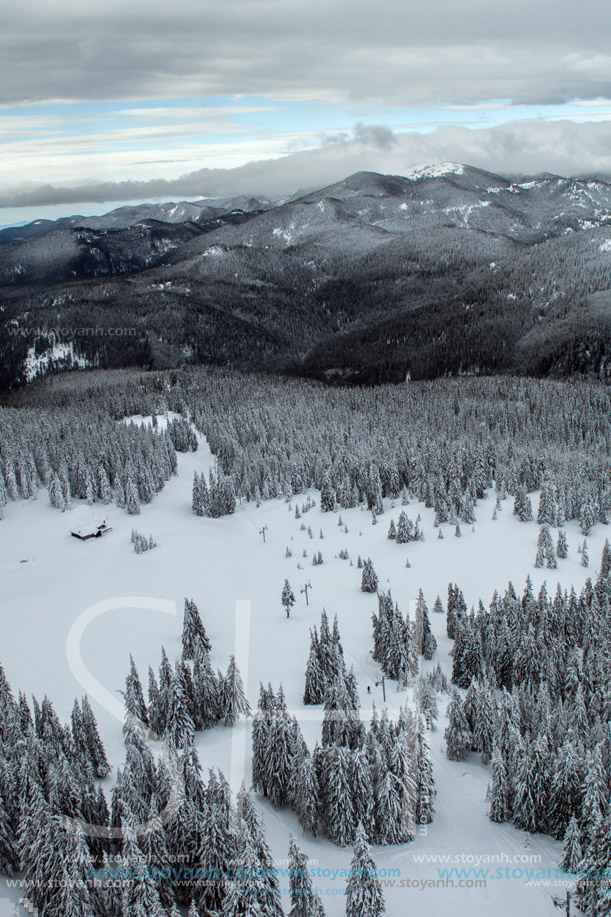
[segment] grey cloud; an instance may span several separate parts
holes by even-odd
[[[333,133],[320,133],[317,138],[322,146],[347,145],[354,141],[377,150],[388,151],[396,144],[397,138],[392,129],[386,125],[368,125],[358,122],[354,126],[351,134],[345,131]]]
[[[361,102],[383,100],[387,104],[403,105],[440,100],[469,102],[489,98],[507,98],[524,104],[608,95],[611,85],[611,4],[606,0],[584,0],[579,4],[561,0],[499,0],[491,5],[480,0],[430,0],[426,5],[390,0],[375,4],[368,0],[223,0],[173,0],[172,4],[113,0],[100,4],[69,0],[51,4],[44,0],[25,0],[4,10],[0,40],[0,100],[7,104],[55,99],[123,99],[246,93],[279,97]]]
[[[397,140],[396,136],[390,127],[383,125],[366,125],[359,122],[354,126],[354,136],[357,141],[361,143],[383,151],[387,151],[393,148],[396,144]]]
[[[611,122],[577,123],[565,121],[521,121],[494,128],[474,130],[455,126],[446,126],[427,134],[394,134],[391,149],[367,147],[358,139],[326,144],[315,150],[290,154],[279,159],[254,162],[232,169],[204,169],[186,174],[175,180],[157,180],[89,183],[72,187],[45,185],[0,188],[0,208],[16,208],[88,202],[116,202],[138,200],[233,196],[243,194],[276,197],[323,187],[359,170],[370,170],[403,175],[412,165],[450,160],[458,161],[502,174],[531,174],[549,172],[566,175],[611,175]]]

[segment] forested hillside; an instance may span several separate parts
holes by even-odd
[[[101,218],[27,228],[0,247],[0,385],[5,388],[29,380],[39,373],[76,366],[165,368],[195,363],[288,372],[333,380],[375,383],[470,373],[516,372],[541,376],[581,373],[608,378],[611,289],[611,186],[604,182],[550,177],[517,182],[465,166],[448,164],[432,172],[422,170],[408,177],[358,173],[330,187],[277,205],[256,201],[227,202],[231,209],[183,204],[170,209],[127,208]]]

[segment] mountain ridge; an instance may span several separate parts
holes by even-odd
[[[88,365],[170,366],[198,362],[300,373],[345,381],[391,381],[461,372],[607,373],[611,311],[611,183],[603,179],[575,179],[552,176],[506,178],[458,162],[416,167],[403,176],[361,171],[325,187],[277,203],[252,199],[158,205],[156,221],[148,207],[119,208],[85,226],[61,226],[0,247],[0,383],[5,387],[25,381],[24,364],[55,345],[60,327],[79,328],[99,322],[99,339],[73,337],[72,358]],[[110,328],[133,327],[133,340],[111,341]],[[44,364],[52,369],[71,365],[66,360]]]

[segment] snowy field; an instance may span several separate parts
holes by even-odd
[[[433,512],[414,502],[404,509],[414,521],[420,512],[426,541],[400,545],[387,539],[388,526],[404,507],[385,501],[385,511],[374,527],[370,513],[360,508],[340,512],[348,532],[338,525],[339,513],[321,513],[318,505],[296,520],[294,510],[306,502],[306,494],[293,500],[291,510],[284,500],[239,505],[234,515],[218,519],[197,517],[190,511],[193,471],[209,470],[214,460],[202,438],[197,453],[178,454],[179,472],[137,517],[115,507],[88,506],[80,500],[65,514],[51,507],[44,489],[36,500],[10,502],[0,526],[0,575],[2,603],[2,643],[0,659],[14,690],[52,698],[62,720],[68,719],[74,699],[86,692],[75,676],[66,647],[70,630],[81,614],[96,603],[116,599],[116,608],[96,617],[84,632],[80,649],[85,667],[119,701],[132,652],[146,691],[148,665],[158,668],[162,644],[173,662],[180,654],[184,597],[195,600],[212,643],[212,664],[226,671],[229,655],[237,652],[252,709],[256,708],[259,682],[283,685],[289,707],[302,719],[302,730],[311,750],[320,734],[319,708],[304,707],[302,701],[310,628],[319,624],[321,609],[338,618],[347,665],[354,665],[364,716],[369,719],[372,701],[382,708],[382,688],[374,686],[381,673],[371,658],[372,640],[371,613],[377,609],[376,595],[361,593],[357,556],[372,558],[381,589],[390,589],[404,614],[423,589],[439,649],[429,667],[439,662],[449,675],[451,642],[445,635],[445,616],[431,613],[437,595],[446,603],[448,582],[459,584],[469,607],[481,597],[485,604],[511,580],[519,595],[529,573],[536,592],[545,579],[551,595],[558,584],[580,590],[587,576],[596,576],[607,529],[597,524],[588,538],[590,569],[582,568],[577,548],[583,539],[574,521],[566,525],[570,555],[555,570],[533,569],[539,526],[517,521],[509,498],[493,522],[494,496],[477,504],[474,530],[463,524],[461,539],[446,524],[442,541],[433,525]],[[396,870],[384,891],[387,914],[419,913],[514,917],[518,914],[554,914],[552,895],[564,896],[564,886],[541,882],[541,869],[556,869],[561,844],[541,835],[532,835],[488,821],[485,795],[491,772],[473,752],[464,763],[449,762],[444,753],[444,699],[436,731],[430,735],[437,791],[434,822],[408,846],[373,848],[378,869]],[[337,848],[329,840],[304,836],[294,814],[259,801],[273,854],[281,861],[286,857],[290,830],[320,873],[314,879],[329,917],[343,914],[345,880],[332,871],[348,867],[353,850]],[[231,730],[221,726],[196,735],[203,767],[219,766],[235,785],[245,776],[249,784],[250,724]],[[110,761],[117,767],[124,755],[121,722],[94,696],[90,696]],[[485,887],[459,887],[460,877],[437,887],[440,867],[489,869]],[[175,602],[176,616],[128,606],[132,596]],[[70,536],[71,530],[93,528],[105,519],[114,531],[102,538],[82,542]],[[137,556],[129,539],[133,528],[157,541],[157,549]],[[391,715],[413,695],[387,681],[386,699]],[[298,601],[287,619],[280,600],[285,577],[293,588]],[[250,609],[236,634],[236,601],[249,601]],[[325,563],[312,567],[312,554],[321,551]],[[309,606],[300,589],[310,580]],[[349,552],[349,561],[336,557],[343,548]],[[108,797],[113,775],[104,782]]]

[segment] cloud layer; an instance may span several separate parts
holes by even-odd
[[[607,122],[580,124],[559,120],[516,122],[494,128],[477,130],[450,126],[425,134],[396,134],[383,126],[366,128],[356,124],[352,137],[329,138],[315,150],[291,154],[274,160],[265,159],[230,169],[203,169],[187,173],[173,180],[157,179],[118,182],[106,181],[66,185],[38,184],[0,188],[0,207],[13,208],[89,202],[113,202],[142,199],[194,199],[198,197],[229,197],[243,194],[276,198],[323,187],[355,171],[368,170],[400,174],[416,164],[453,160],[504,174],[536,174],[546,170],[563,175],[611,175],[611,125]]]
[[[565,174],[611,173],[611,101],[600,106],[599,124],[592,121],[595,100],[611,100],[611,2],[605,0],[497,0],[430,0],[425,4],[392,0],[195,0],[154,3],[146,0],[107,0],[101,4],[70,0],[21,0],[4,8],[0,41],[0,222],[23,218],[10,208],[242,194],[283,195],[322,186],[359,169],[400,173],[417,163],[452,159],[507,173],[553,171]],[[550,121],[550,105],[558,117],[572,120]]]
[[[536,104],[611,95],[611,4],[606,0],[510,0],[431,0],[423,5],[399,0],[233,0],[175,0],[171,3],[151,3],[146,0],[107,0],[102,4],[70,0],[22,0],[17,4],[5,4],[0,41],[0,105],[59,99],[123,99],[251,93],[282,98],[369,102],[400,106],[439,100],[467,103],[485,99],[510,98],[516,103]]]

